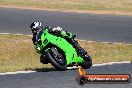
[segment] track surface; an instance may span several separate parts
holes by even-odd
[[[43,22],[43,24],[53,26],[53,27],[60,26],[63,28],[65,28],[65,30],[70,31],[78,35],[77,39],[78,38],[86,40],[102,41],[113,42],[119,42],[132,43],[132,16],[127,16],[109,15],[100,15],[86,14],[74,13],[56,12],[45,11],[37,10],[39,11],[31,10],[24,10],[16,9],[0,8],[0,33],[14,33],[27,34],[31,34],[29,27],[30,23],[35,20],[39,20]]]
[[[41,70],[37,70],[38,72],[26,74],[9,75],[0,76],[0,88],[132,88],[132,83],[128,84],[86,84],[83,86],[78,85],[75,79],[76,79],[76,76],[77,70],[60,71],[52,70],[52,69],[48,71],[44,71],[40,69]],[[88,70],[87,69],[87,73],[92,74],[99,74],[97,73],[104,74],[128,74],[132,75],[132,64],[117,64],[113,65],[108,65],[104,66],[92,67]]]

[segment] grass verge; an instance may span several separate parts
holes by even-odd
[[[39,61],[39,56],[36,52],[33,47],[34,47],[32,43],[31,38],[30,36],[22,35],[10,35],[12,34],[2,35],[0,33],[0,72],[14,71],[23,70],[31,70],[47,68],[52,68],[52,66],[50,64],[46,65],[41,64]],[[78,41],[83,48],[89,53],[93,60],[93,63],[101,63],[115,61],[132,61],[132,45],[121,44],[117,44],[107,43],[108,44],[98,42],[94,42],[82,41],[78,40]]]
[[[24,7],[34,8],[49,9],[57,9],[63,11],[68,10],[68,11],[72,10],[79,11],[84,11],[84,12],[89,10],[102,11],[103,11],[104,14],[105,12],[104,11],[111,11],[117,13],[119,12],[120,14],[120,11],[125,14],[130,13],[132,13],[132,0],[0,0],[0,6],[11,6],[15,7],[13,6]],[[109,12],[106,12],[107,13]]]

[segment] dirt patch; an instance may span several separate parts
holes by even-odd
[[[34,10],[41,10],[54,11],[66,12],[70,12],[83,13],[97,14],[107,14],[120,15],[127,15],[132,16],[132,13],[131,12],[123,11],[108,11],[98,10],[100,11],[96,10],[64,10],[56,9],[42,8],[30,7],[26,7],[12,6],[0,6],[2,8],[12,8],[21,9]]]

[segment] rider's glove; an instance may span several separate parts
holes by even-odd
[[[55,27],[57,28],[53,28],[52,31],[62,31],[62,28],[60,27]]]

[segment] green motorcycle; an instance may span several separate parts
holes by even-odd
[[[50,63],[56,68],[59,70],[66,70],[68,66],[75,66],[73,65],[81,66],[86,69],[91,67],[92,65],[92,59],[90,58],[87,59],[89,60],[84,60],[83,58],[78,55],[76,49],[65,39],[61,37],[59,37],[50,33],[48,29],[46,29],[38,33],[36,37],[37,41],[35,44],[35,48],[38,53],[41,54],[40,61],[41,63],[45,64],[44,60],[45,61],[46,59],[46,64]]]

